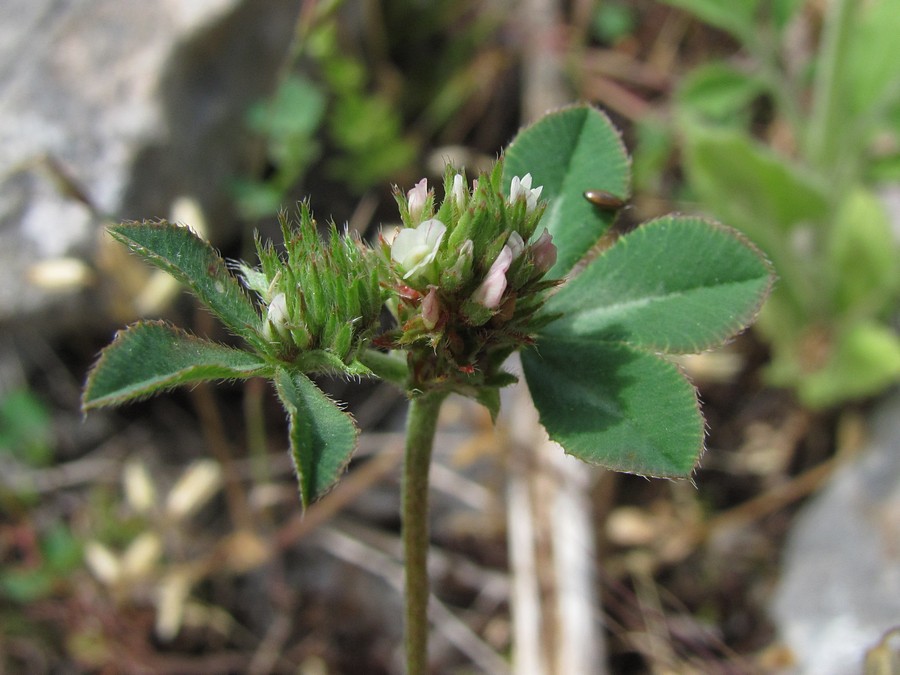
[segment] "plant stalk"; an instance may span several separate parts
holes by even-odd
[[[844,127],[847,121],[843,116],[846,112],[845,93],[841,90],[842,69],[847,53],[851,22],[855,12],[855,3],[848,0],[831,0],[826,18],[822,43],[819,51],[817,71],[814,84],[814,96],[807,134],[807,153],[816,168],[828,172],[840,153]]]
[[[446,394],[433,392],[424,394],[412,400],[409,409],[402,492],[402,522],[405,565],[405,644],[407,664],[407,675],[425,675],[427,671],[428,611],[429,589],[427,558],[429,544],[428,525],[428,502],[429,472],[434,439],[439,411]]]

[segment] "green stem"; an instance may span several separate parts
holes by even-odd
[[[842,67],[846,59],[851,22],[855,3],[850,0],[831,0],[826,19],[822,41],[818,56],[817,70],[814,85],[814,96],[807,134],[807,155],[818,170],[829,171],[841,148],[842,128],[846,121],[843,116],[846,112],[845,93],[842,89]]]
[[[409,411],[402,493],[402,521],[405,564],[405,636],[407,663],[407,675],[424,675],[427,671],[428,610],[429,588],[427,565],[427,556],[429,543],[428,528],[428,488],[431,457],[439,410],[446,393],[428,393],[412,399]]]
[[[358,361],[371,370],[380,378],[405,389],[409,375],[409,370],[405,358],[394,353],[385,353],[372,349],[363,349],[358,356]]]

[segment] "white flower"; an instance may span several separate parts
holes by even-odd
[[[525,200],[526,204],[526,212],[530,213],[534,211],[541,194],[543,187],[542,185],[532,189],[532,175],[529,173],[520,179],[518,176],[513,177],[510,187],[510,195],[509,200],[510,204],[514,204],[520,200]]]
[[[285,293],[278,293],[269,304],[267,312],[266,320],[263,330],[265,337],[271,341],[277,341],[279,336],[286,337],[288,332],[287,328],[288,312]]]
[[[407,201],[408,209],[411,221],[415,222],[421,217],[425,206],[428,195],[427,179],[423,178],[411,189],[407,193]]]
[[[460,173],[454,176],[451,192],[453,198],[456,204],[459,208],[464,208],[465,204],[466,194],[463,177]]]
[[[408,279],[425,270],[428,265],[434,261],[447,228],[439,219],[430,219],[423,222],[416,227],[403,229],[396,235],[391,247],[391,258],[400,268],[404,272],[403,279]]]
[[[513,260],[513,253],[509,246],[504,245],[498,256],[492,264],[482,284],[477,288],[472,297],[473,301],[489,309],[495,309],[499,306],[501,298],[507,287],[506,274]]]

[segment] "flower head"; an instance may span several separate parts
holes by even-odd
[[[397,234],[391,246],[391,260],[396,263],[403,273],[403,280],[410,280],[423,273],[434,260],[447,229],[440,220],[432,218],[421,223],[416,227],[403,229]]]
[[[529,173],[521,178],[517,176],[512,178],[510,189],[509,202],[514,205],[518,201],[523,199],[526,203],[526,212],[530,213],[535,210],[543,188],[543,185],[532,189],[532,175]]]
[[[544,207],[539,201],[543,188],[534,186],[531,174],[513,179],[509,191],[504,191],[503,162],[498,162],[491,171],[481,173],[468,189],[465,173],[448,167],[443,179],[444,197],[437,205],[424,180],[406,194],[395,192],[404,226],[391,244],[382,240],[381,261],[387,265],[391,283],[387,286],[395,295],[388,305],[397,325],[377,338],[379,346],[407,350],[411,381],[423,391],[432,387],[471,395],[478,385],[502,380],[501,362],[515,349],[531,343],[544,318],[537,313],[556,281],[543,279],[544,273],[554,265],[556,250],[548,234],[538,237],[535,231]],[[422,214],[416,219],[416,210],[422,202]]]

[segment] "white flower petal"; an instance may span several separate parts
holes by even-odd
[[[445,225],[438,219],[430,219],[423,222],[414,228],[407,228],[400,231],[395,238],[391,247],[391,258],[400,268],[404,272],[403,278],[408,279],[420,272],[434,260],[447,229]]]

